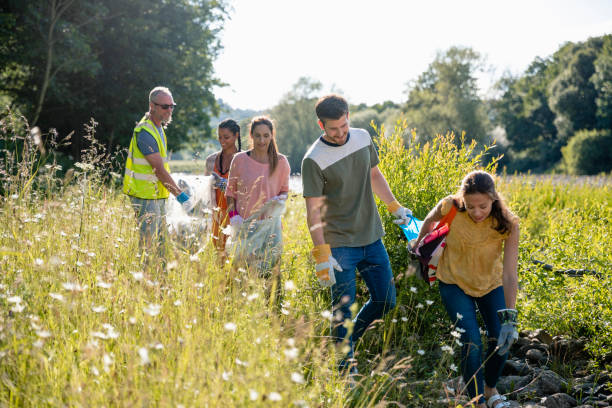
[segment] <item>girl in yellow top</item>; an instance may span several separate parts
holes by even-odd
[[[457,194],[443,198],[427,216],[417,239],[417,244],[453,206],[457,206],[457,213],[451,224],[446,240],[446,247],[438,265],[437,276],[442,300],[450,317],[461,334],[462,352],[462,373],[470,398],[478,398],[478,406],[500,408],[510,406],[497,391],[496,386],[508,355],[509,348],[519,336],[516,327],[517,266],[519,231],[518,218],[508,208],[496,190],[493,177],[485,171],[473,171],[465,177]],[[477,305],[487,330],[488,344],[483,371],[482,342],[476,315]]]

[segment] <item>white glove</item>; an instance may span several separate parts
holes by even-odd
[[[317,263],[315,268],[316,274],[320,284],[324,287],[330,287],[336,283],[334,269],[341,272],[342,268],[331,254],[331,250],[329,244],[324,244],[313,247],[312,254]]]
[[[392,221],[398,225],[404,224],[407,225],[409,224],[411,220],[410,217],[412,214],[411,210],[402,206],[398,201],[394,201],[387,204],[387,208],[391,214],[395,216],[396,219]]]
[[[227,183],[227,179],[220,176],[217,173],[213,172],[212,175],[214,176],[215,180],[213,186],[218,189],[224,192],[226,189]]]
[[[244,220],[243,219],[240,215],[235,215],[230,218],[229,222],[232,227],[236,227],[239,228],[241,224],[242,224]]]
[[[280,194],[271,198],[270,200],[280,201],[284,201],[287,200],[288,196],[287,193],[283,193],[281,194]]]

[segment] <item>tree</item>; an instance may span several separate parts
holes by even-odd
[[[417,129],[420,140],[430,140],[437,134],[445,134],[450,131],[460,134],[465,131],[470,139],[485,141],[489,125],[487,116],[482,102],[478,96],[476,73],[483,68],[483,61],[480,55],[470,48],[452,47],[446,51],[438,53],[435,59],[424,73],[420,75],[418,79],[409,85],[408,94],[408,100],[404,107],[409,126]]]
[[[205,129],[205,135],[210,135],[209,116],[216,113],[218,108],[211,88],[220,82],[213,77],[213,62],[220,48],[218,33],[225,15],[224,3],[214,0],[130,0],[33,0],[27,2],[8,0],[2,11],[13,24],[15,34],[0,33],[11,40],[10,47],[0,48],[1,60],[11,63],[0,68],[0,77],[12,79],[0,85],[0,93],[8,94],[14,105],[43,129],[57,128],[61,135],[75,130],[78,136],[73,139],[72,153],[78,157],[81,149],[83,126],[92,116],[99,124],[96,136],[108,145],[127,145],[135,123],[148,108],[148,91],[156,85],[169,86],[178,104],[170,133],[169,148],[175,148],[188,139],[189,129]]]
[[[308,148],[321,133],[314,107],[318,98],[317,94],[323,88],[320,82],[307,77],[301,77],[292,88],[270,112],[270,116],[277,122],[277,141],[280,152],[288,156],[289,163],[293,172],[299,172],[301,168],[301,161]]]

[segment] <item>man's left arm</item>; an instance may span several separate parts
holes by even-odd
[[[395,224],[407,224],[411,221],[408,217],[412,214],[410,210],[402,206],[395,198],[384,176],[377,165],[371,168],[371,184],[374,194],[386,204],[388,211],[396,217]]]

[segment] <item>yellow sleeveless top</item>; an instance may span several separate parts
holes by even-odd
[[[458,211],[451,225],[446,240],[446,247],[439,262],[436,275],[439,280],[448,284],[456,284],[468,295],[475,297],[481,297],[498,287],[502,285],[503,259],[503,244],[510,232],[501,234],[494,229],[494,220],[490,216],[480,223],[476,223],[471,219],[466,211]],[[441,212],[444,216],[450,211],[453,201],[453,197],[449,196],[441,200]],[[518,223],[518,217],[510,214],[513,223]]]

